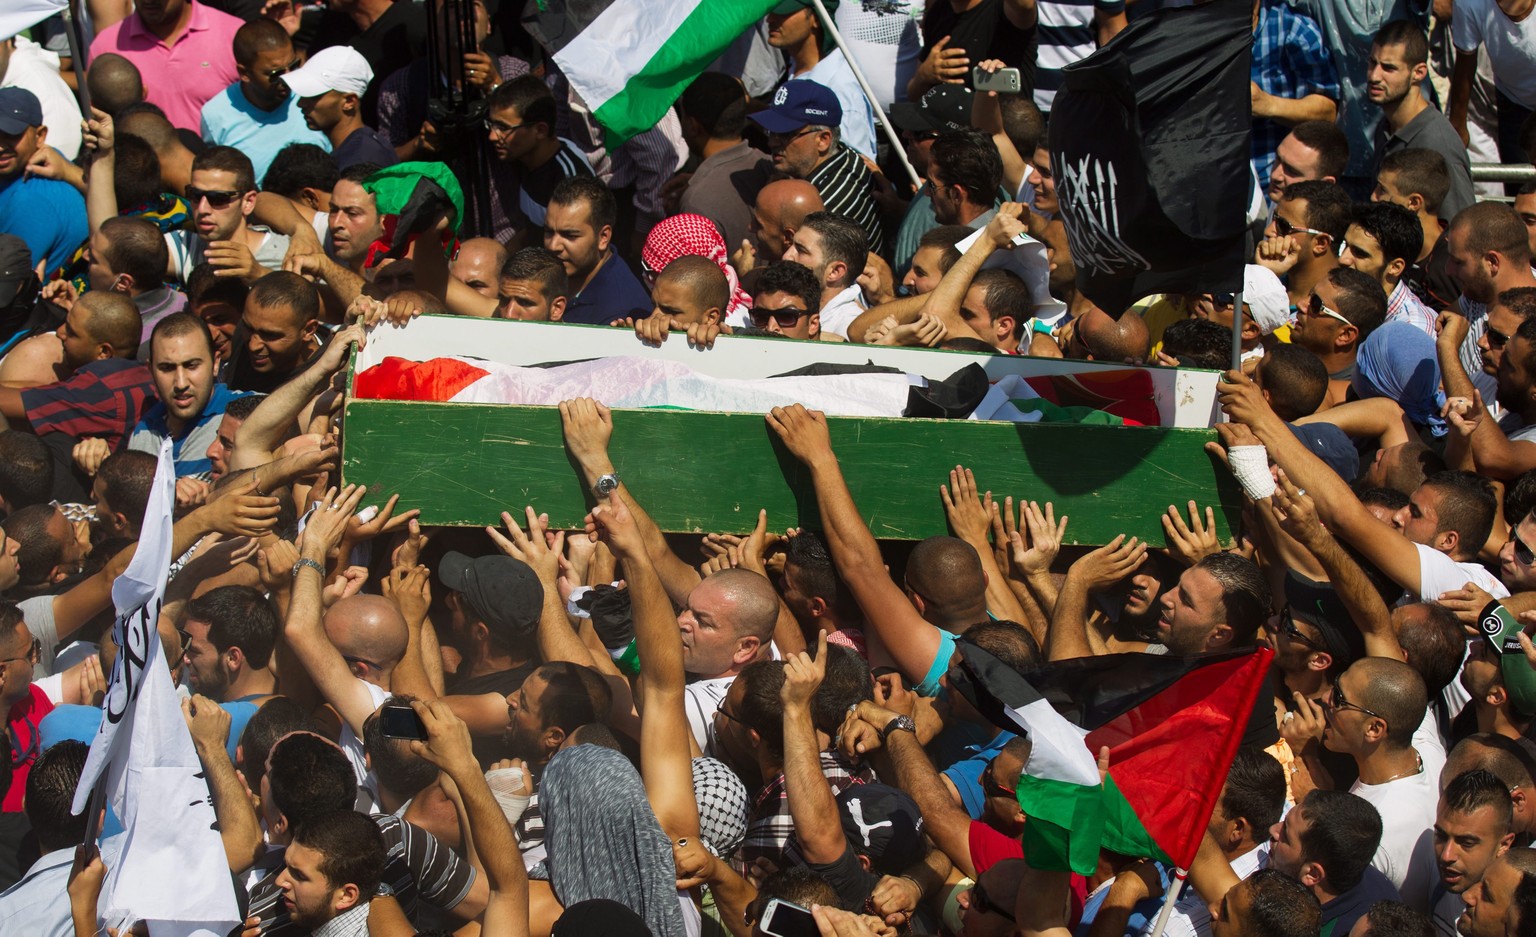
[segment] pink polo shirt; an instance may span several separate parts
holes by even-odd
[[[161,108],[174,126],[198,133],[202,105],[238,79],[232,51],[233,39],[243,20],[199,3],[187,0],[192,13],[187,29],[172,46],[168,46],[147,28],[137,13],[100,32],[91,44],[90,53],[92,58],[105,52],[114,52],[130,60],[138,69],[144,82],[147,100]]]

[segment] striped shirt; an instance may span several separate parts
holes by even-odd
[[[1437,314],[1421,301],[1403,281],[1399,281],[1389,296],[1386,321],[1400,320],[1409,322],[1433,337],[1438,334],[1436,328]]]
[[[59,432],[77,439],[89,436],[103,438],[115,452],[141,416],[155,392],[149,370],[142,364],[133,360],[111,358],[88,362],[65,381],[21,390],[21,398],[34,433]]]
[[[1062,69],[1085,58],[1097,49],[1096,12],[1112,16],[1123,13],[1126,8],[1125,0],[1037,0],[1038,20],[1034,101],[1044,113],[1049,114],[1056,94],[1064,82]]]
[[[879,214],[871,193],[872,175],[860,156],[845,144],[840,143],[837,151],[813,170],[807,179],[817,188],[827,211],[845,216],[865,230],[870,251],[884,254],[884,236]]]
[[[466,898],[476,877],[475,869],[429,832],[391,815],[376,814],[371,817],[378,825],[386,847],[386,865],[381,881],[389,884],[408,917],[415,918],[419,901],[443,910],[451,910]],[[260,937],[275,935],[302,935],[305,930],[293,923],[282,902],[282,890],[275,884],[284,867],[280,864],[250,888],[249,915],[260,917]]]
[[[195,421],[189,421],[178,434],[173,435],[168,427],[167,410],[162,401],[153,404],[135,427],[128,443],[129,449],[158,454],[162,440],[169,438],[173,441],[173,456],[177,477],[191,476],[206,477],[212,471],[212,464],[206,453],[217,435],[217,431],[229,402],[247,394],[230,391],[225,384],[215,384],[209,400]]]
[[[559,182],[569,177],[594,175],[586,157],[575,143],[565,138],[560,138],[561,147],[556,154],[542,165],[532,170],[521,170],[518,207],[533,227],[542,228],[545,222],[549,200]]]

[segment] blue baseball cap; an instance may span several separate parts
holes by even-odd
[[[752,119],[770,133],[791,133],[810,125],[837,127],[841,124],[842,110],[834,91],[814,81],[801,79],[786,82],[775,92],[770,108],[751,115]]]
[[[43,113],[38,99],[31,91],[18,87],[0,88],[0,132],[17,137],[31,127],[43,126]]]

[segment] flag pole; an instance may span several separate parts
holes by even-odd
[[[879,123],[890,143],[894,153],[906,171],[915,189],[921,188],[923,181],[908,159],[903,145],[888,117],[877,100],[859,65],[847,48],[826,7],[823,0],[811,0],[821,21],[836,45],[843,53],[865,97],[879,119]]]
[[[1176,869],[1174,877],[1153,928],[1150,933],[1150,937],[1162,937],[1187,878],[1187,869]]]
[[[1231,370],[1241,370],[1242,348],[1242,318],[1243,292],[1240,287],[1233,295],[1233,317],[1231,351]]]
[[[87,83],[87,69],[88,63],[85,57],[88,50],[84,43],[76,13],[78,0],[69,0],[61,12],[64,22],[66,35],[72,62],[72,68],[76,76],[76,91],[84,119],[91,119],[91,103]]]

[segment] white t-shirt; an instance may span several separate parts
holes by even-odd
[[[352,765],[358,784],[358,797],[355,809],[363,813],[375,813],[382,812],[377,796],[378,784],[367,765],[363,741],[354,733],[349,725],[343,722],[338,743]],[[359,683],[367,689],[374,709],[378,708],[390,695],[388,691],[359,679]]]
[[[895,0],[896,2],[874,3],[851,2],[838,5],[833,15],[835,23],[853,57],[882,107],[888,109],[894,101],[905,101],[907,85],[918,66],[922,43],[919,26],[924,4],[918,0]]]
[[[171,268],[176,279],[183,283],[187,281],[193,268],[203,261],[207,243],[195,232],[178,229],[166,233],[164,237],[171,256]],[[264,233],[265,237],[260,245],[253,253],[256,262],[269,270],[280,270],[289,245],[289,237],[271,231],[265,227],[252,225],[249,230]]]
[[[691,731],[701,751],[706,755],[711,755],[714,738],[714,716],[734,680],[734,676],[696,680],[685,687],[685,708]]]
[[[862,290],[855,284],[846,288],[837,294],[822,307],[819,320],[821,330],[846,339],[848,327],[867,309],[862,302]]]
[[[1509,590],[1480,564],[1457,562],[1447,555],[1426,545],[1415,543],[1419,556],[1421,586],[1420,591],[1420,601],[1437,601],[1442,594],[1460,589],[1470,582],[1497,598],[1509,596]]]
[[[1423,769],[1431,784],[1438,789],[1440,776],[1447,760],[1447,755],[1434,710],[1430,708],[1412,737],[1412,745],[1419,754],[1423,765]]]
[[[37,676],[53,673],[55,669],[55,658],[58,641],[57,628],[54,615],[54,595],[39,595],[17,602],[17,608],[22,613],[30,633],[41,642],[40,659],[36,672]]]
[[[1493,71],[1496,89],[1526,108],[1536,107],[1536,17],[1528,16],[1517,24],[1500,10],[1495,0],[1456,0],[1455,14],[1451,24],[1452,40],[1458,52],[1475,52],[1480,45],[1486,48]]]
[[[1357,781],[1350,790],[1377,808],[1384,825],[1381,842],[1371,865],[1385,875],[1398,890],[1404,902],[1417,910],[1427,911],[1430,891],[1439,877],[1432,848],[1425,849],[1420,841],[1431,839],[1439,797],[1437,781],[1427,770],[1381,784],[1367,785]]]
[[[59,55],[40,46],[24,36],[17,35],[15,39],[16,47],[0,83],[0,87],[18,87],[30,91],[38,98],[47,131],[47,143],[71,161],[77,157],[82,141],[81,114],[77,100],[61,76]]]
[[[1179,899],[1175,904],[1163,933],[1164,937],[1208,937],[1211,933],[1211,921],[1208,902],[1186,883]],[[1230,866],[1240,880],[1248,878],[1256,872],[1268,867],[1270,845],[1267,841],[1231,861]],[[1138,933],[1143,937],[1153,934],[1157,920],[1154,915]]]

